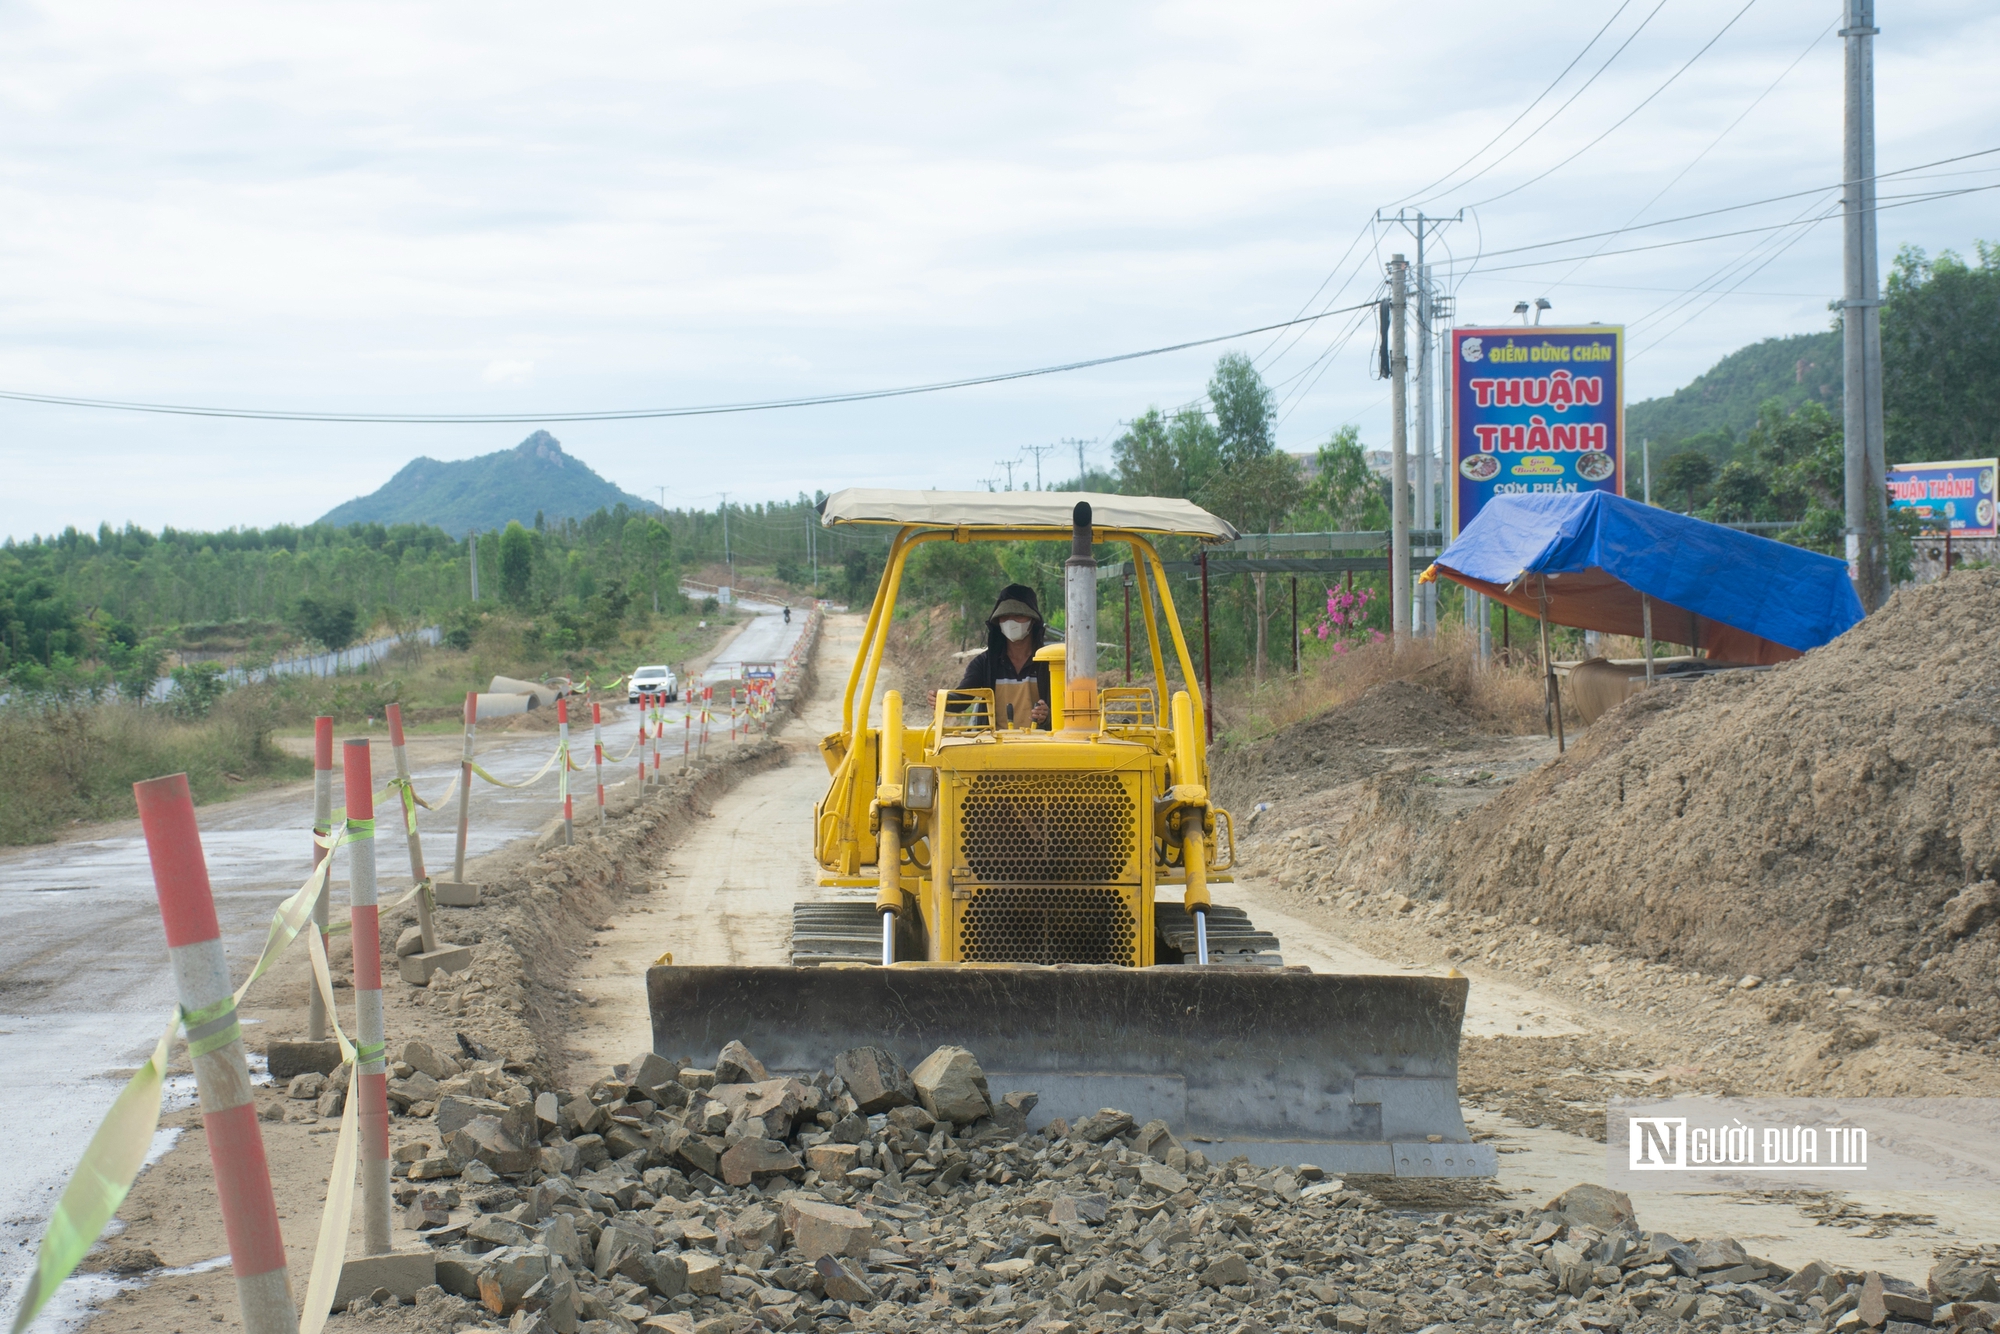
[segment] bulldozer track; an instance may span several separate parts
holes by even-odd
[[[831,964],[879,964],[881,955],[880,925],[875,906],[869,899],[845,902],[807,902],[794,904],[791,952],[793,966],[817,966]],[[1257,928],[1242,908],[1217,904],[1208,909],[1208,935],[1211,961],[1221,964],[1281,966],[1280,943],[1274,934]],[[1192,960],[1196,947],[1196,931],[1191,915],[1178,903],[1155,903],[1155,924],[1164,963]]]

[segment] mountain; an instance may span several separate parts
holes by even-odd
[[[1729,443],[1740,440],[1754,424],[1761,403],[1776,397],[1791,411],[1811,399],[1839,416],[1843,390],[1841,333],[1828,332],[1769,338],[1733,352],[1674,394],[1626,406],[1626,440],[1634,458],[1640,441],[1650,439],[1657,459],[1663,446],[1672,454],[1679,442],[1705,435],[1702,445],[1713,453],[1727,454]]]
[[[319,521],[337,527],[359,522],[433,524],[453,534],[498,529],[513,519],[530,525],[539,511],[550,522],[567,517],[580,519],[601,508],[612,508],[622,502],[634,510],[651,512],[653,505],[608,483],[581,461],[564,453],[557,438],[539,429],[516,447],[462,461],[444,462],[420,456],[408,464],[377,492],[340,504]]]

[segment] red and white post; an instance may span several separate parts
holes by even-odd
[[[601,732],[601,702],[592,702],[590,706],[592,719],[593,750],[597,805],[600,818],[599,822],[601,830],[605,823],[605,785],[603,779],[604,750]]]
[[[406,794],[409,790],[410,776],[400,704],[390,702],[385,710],[390,733],[391,747],[399,788]],[[413,806],[403,806],[399,793],[397,817],[405,829],[411,875],[414,883],[421,884],[427,877],[419,834],[413,815]],[[430,894],[420,893],[417,897],[418,915],[423,952],[431,952],[439,949]]]
[[[246,1331],[250,1334],[296,1334],[297,1322],[278,1217],[207,869],[185,773],[133,784],[190,1046],[210,1154]]]
[[[386,1042],[382,992],[380,931],[377,902],[376,859],[372,824],[374,815],[369,744],[365,738],[345,741],[342,756],[348,819],[356,836],[350,847],[350,891],[358,1061],[348,1096],[358,1096],[359,1153],[361,1170],[364,1255],[388,1254],[391,1250],[390,1175],[386,1089]]]
[[[316,871],[331,852],[318,841],[331,832],[333,777],[333,717],[321,716],[315,719],[314,746],[314,817],[313,866]],[[321,1042],[326,1040],[328,1030],[324,999],[316,986],[309,986],[307,1037],[309,1041]],[[312,912],[313,928],[319,932],[324,947],[330,923],[331,885],[323,885]]]
[[[570,786],[570,765],[568,703],[567,698],[557,698],[557,712],[559,739],[558,769],[565,846],[573,846],[573,801]]]
[[[465,864],[469,824],[469,803],[472,786],[477,714],[477,691],[468,691],[464,707],[464,736],[459,807],[459,819],[456,842],[454,869],[454,882],[460,885],[465,884]]]
[[[652,747],[654,778],[656,782],[661,781],[660,770],[660,741],[664,726],[664,694],[654,695]]]
[[[638,775],[643,790],[646,777],[646,760],[645,749],[647,712],[650,706],[650,694],[641,694],[638,724],[638,743],[636,747]]]

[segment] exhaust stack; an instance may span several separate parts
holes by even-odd
[[[1065,678],[1063,729],[1094,731],[1100,726],[1097,693],[1097,564],[1093,552],[1093,514],[1089,502],[1078,502],[1073,509],[1072,552],[1065,566]]]

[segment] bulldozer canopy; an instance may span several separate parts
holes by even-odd
[[[1066,533],[1071,529],[1073,508],[1079,501],[1091,504],[1094,527],[1138,533],[1192,537],[1214,542],[1234,541],[1240,534],[1231,524],[1187,500],[1084,492],[993,492],[846,488],[831,495],[820,509],[824,526],[849,523],[979,529],[1046,528]]]
[[[1863,612],[1841,560],[1603,492],[1499,496],[1487,504],[1425,574],[1426,579],[1442,576],[1532,616],[1540,615],[1545,577],[1548,620],[1554,624],[1632,636],[1642,634],[1642,596],[1651,597],[1654,639],[1701,646],[1714,658],[1749,664],[1780,663],[1828,642],[1862,619]]]

